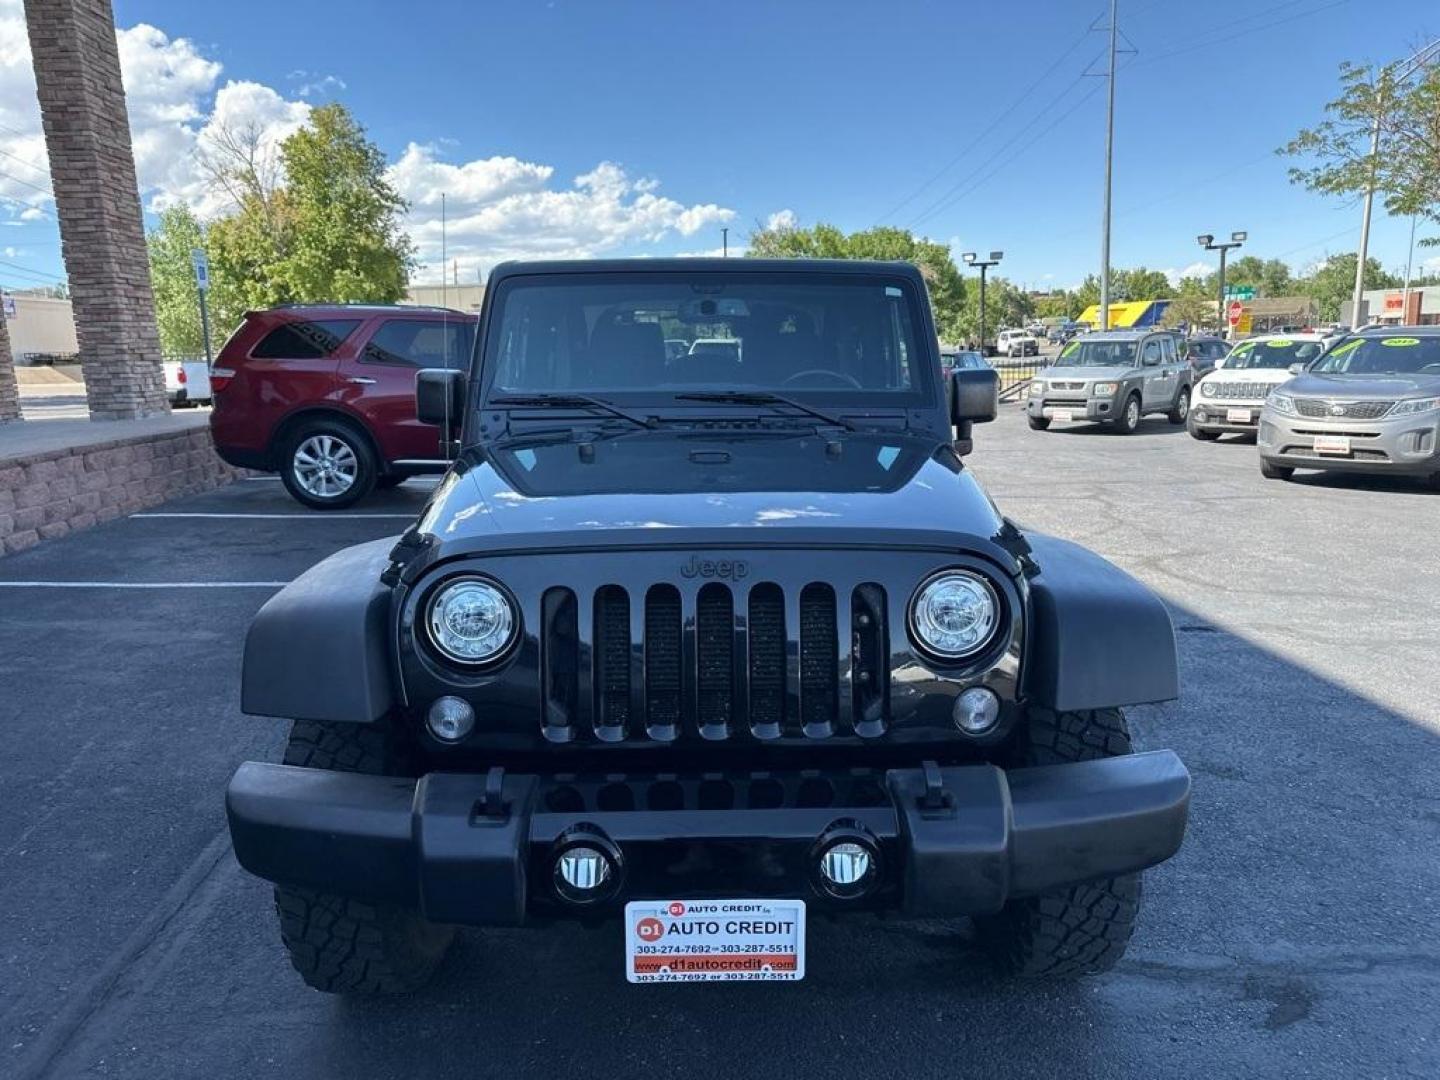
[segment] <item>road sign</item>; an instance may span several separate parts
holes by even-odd
[[[1239,286],[1226,286],[1225,293],[1227,298],[1243,300],[1250,300],[1255,298],[1256,292],[1255,287],[1241,285]]]
[[[1247,335],[1252,332],[1253,320],[1252,313],[1246,310],[1235,325],[1235,330],[1238,334]]]
[[[209,274],[208,259],[205,252],[201,249],[192,249],[191,255],[197,286],[201,292],[207,291],[209,287]]]
[[[1233,327],[1237,327],[1244,312],[1244,306],[1237,300],[1233,300],[1227,307],[1227,317],[1229,324]]]

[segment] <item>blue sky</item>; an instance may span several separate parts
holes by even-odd
[[[217,208],[188,168],[216,116],[257,117],[281,138],[314,102],[333,99],[349,105],[397,166],[396,180],[416,205],[410,223],[432,278],[438,273],[439,191],[449,192],[449,249],[466,281],[503,257],[532,254],[667,254],[717,249],[724,224],[734,244],[775,213],[857,229],[881,222],[908,226],[960,249],[1005,249],[1004,275],[1029,286],[1072,285],[1098,267],[1105,82],[1080,73],[1098,69],[1105,35],[1087,31],[1103,4],[1078,0],[976,2],[586,3],[341,2],[213,4],[120,0],[115,4],[147,207],[181,199],[213,212]],[[1114,264],[1180,271],[1204,261],[1194,236],[1248,229],[1247,253],[1284,259],[1299,268],[1357,243],[1359,208],[1293,188],[1274,149],[1321,114],[1342,59],[1389,62],[1440,33],[1440,5],[1428,0],[1256,0],[1241,7],[1177,0],[1121,0],[1120,24],[1140,53],[1124,58],[1117,86]],[[43,182],[43,143],[3,143],[28,126],[17,78],[0,75],[0,169],[11,175],[0,206],[0,283],[11,288],[61,270],[53,220],[37,191],[12,186],[15,177]],[[1379,214],[1370,249],[1389,267],[1404,267],[1409,226]],[[0,0],[0,18],[18,9],[18,0]]]

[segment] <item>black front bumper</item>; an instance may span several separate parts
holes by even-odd
[[[779,806],[756,808],[753,779],[731,809],[707,809],[703,786],[722,780],[610,777],[587,795],[572,785],[558,801],[551,779],[492,770],[491,775],[432,773],[416,781],[249,762],[239,767],[227,790],[227,808],[235,854],[243,867],[265,880],[418,909],[434,922],[514,926],[535,915],[577,915],[578,910],[555,893],[554,856],[579,831],[603,837],[619,855],[618,888],[607,900],[721,897],[800,897],[822,906],[897,910],[909,915],[932,917],[994,912],[1010,898],[1040,894],[1058,887],[1145,869],[1171,857],[1182,843],[1188,809],[1190,777],[1175,753],[1158,751],[1117,758],[1007,771],[988,765],[894,769],[880,775],[870,799],[839,799],[821,807],[782,795]],[[842,901],[826,895],[813,874],[820,844],[837,829],[872,840],[880,862],[876,886],[862,897]],[[660,800],[674,809],[653,809],[660,786],[668,793]],[[616,792],[638,790],[633,806]]]

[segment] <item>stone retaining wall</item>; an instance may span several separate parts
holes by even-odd
[[[141,436],[0,461],[0,550],[7,554],[93,525],[150,507],[175,497],[213,489],[246,474],[224,463],[217,455],[207,427],[159,435]]]

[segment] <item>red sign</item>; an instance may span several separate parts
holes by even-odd
[[[1404,293],[1398,292],[1387,293],[1384,299],[1384,309],[1387,314],[1392,312],[1397,313],[1402,313],[1405,305]]]
[[[1242,304],[1238,301],[1232,301],[1227,307],[1227,316],[1229,324],[1233,327],[1238,325],[1241,319],[1244,309]]]

